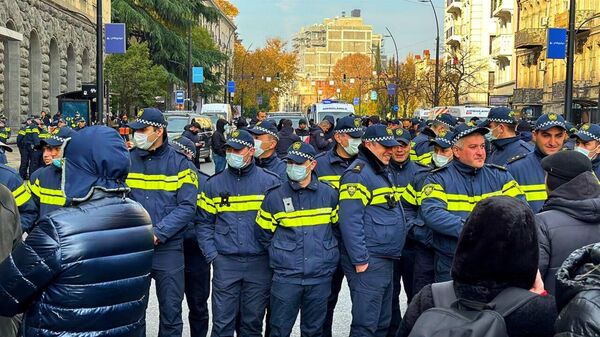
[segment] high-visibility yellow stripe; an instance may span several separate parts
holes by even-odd
[[[245,196],[229,196],[226,201],[224,198],[218,197],[212,198],[212,202],[214,206],[217,213],[228,212],[237,212],[254,211],[258,211],[261,205],[265,195],[247,195]]]
[[[339,200],[361,200],[365,207],[369,202],[371,194],[365,186],[359,183],[351,183],[347,184],[341,185],[340,189],[340,193]]]
[[[18,134],[24,136],[26,135],[26,130],[19,130]]]
[[[198,196],[198,201],[197,206],[204,210],[208,213],[213,215],[216,214],[216,209],[212,200],[206,196],[204,192],[201,192]]]
[[[395,201],[395,188],[393,187],[381,187],[383,188],[379,188],[372,191],[372,198],[370,204],[373,205],[383,204],[387,204],[389,198],[393,198]]]
[[[276,228],[272,215],[261,208],[257,213],[256,222],[262,229],[274,232]]]
[[[417,206],[419,205],[418,200],[417,193],[414,188],[411,184],[409,184],[404,191],[401,196],[405,201],[412,205]]]
[[[520,185],[520,189],[524,192],[526,199],[528,202],[537,201],[544,201],[548,198],[545,184],[536,184],[532,185]]]
[[[29,200],[31,199],[31,194],[27,186],[25,181],[23,184],[18,187],[13,191],[12,192],[13,196],[15,199],[16,205],[19,207],[24,204]]]
[[[329,183],[337,189],[339,189],[339,181],[341,176],[322,176],[318,178],[321,181],[327,182]]]
[[[190,184],[197,188],[198,188],[198,181],[196,173],[191,169],[187,169],[178,173],[177,176],[155,175],[148,175],[141,173],[129,173],[125,183],[131,188],[134,189],[134,188],[146,190],[157,190],[173,192],[178,190],[185,184]]]
[[[50,137],[50,134],[46,133],[40,133],[39,136],[40,139],[45,139]]]
[[[337,224],[339,221],[339,205],[336,205],[336,208],[332,211],[331,220],[333,224]]]
[[[66,198],[62,190],[56,189],[52,189],[41,187],[39,180],[37,178],[34,184],[28,183],[28,188],[33,194],[37,196],[41,204],[63,206],[66,204]]]
[[[407,187],[401,186],[395,186],[394,189],[394,193],[396,200],[400,200],[400,199],[402,195],[405,191]]]
[[[325,208],[322,208],[306,210],[300,210],[289,212],[279,212],[273,216],[277,223],[285,227],[296,227],[313,226],[330,224],[332,222],[332,218],[334,211],[330,206]]]
[[[421,202],[428,198],[435,198],[447,203],[447,211],[458,211],[471,212],[477,203],[480,201],[493,196],[505,195],[514,197],[523,194],[519,188],[518,184],[514,180],[505,184],[502,190],[487,193],[477,196],[472,196],[457,194],[449,194],[445,193],[443,187],[438,184],[429,184],[424,187],[421,193],[422,197],[420,198]]]
[[[515,180],[511,180],[503,186],[502,191],[502,195],[513,197],[516,197],[520,195],[523,195],[524,193],[518,184]]]

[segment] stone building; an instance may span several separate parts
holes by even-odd
[[[16,130],[28,115],[38,115],[43,109],[53,114],[58,111],[58,102],[56,96],[67,92],[80,90],[82,83],[94,82],[95,78],[95,61],[96,49],[95,26],[96,0],[0,0],[0,110],[8,117],[10,126]],[[110,0],[103,0],[103,17],[105,22],[110,21]]]

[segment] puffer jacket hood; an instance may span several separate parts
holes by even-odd
[[[589,245],[575,251],[566,259],[557,273],[557,280],[556,284],[557,288],[556,295],[557,305],[559,309],[564,307],[574,296],[583,291],[596,290],[600,291],[600,243]]]
[[[224,119],[219,119],[216,123],[216,131],[222,134],[224,134],[225,130],[225,126],[227,123],[228,122]]]
[[[591,172],[584,172],[570,181],[562,185],[555,190],[549,193],[548,199],[543,207],[542,211],[553,210],[557,210],[566,213],[571,217],[583,222],[596,224],[600,222],[600,186],[598,183],[598,178]]]
[[[115,191],[121,191],[125,192],[129,190],[125,183],[130,165],[130,156],[123,140],[115,130],[104,126],[90,126],[73,135],[71,139],[64,142],[64,159],[61,188],[67,199],[67,203],[80,202],[88,199],[94,190],[98,189],[110,192]]]

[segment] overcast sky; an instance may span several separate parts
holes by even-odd
[[[435,21],[430,3],[422,3],[417,0],[229,0],[238,7],[240,13],[236,20],[239,35],[246,47],[254,48],[263,46],[267,38],[274,37],[279,37],[287,41],[304,26],[322,22],[324,18],[332,18],[340,15],[344,10],[349,17],[352,9],[360,9],[365,24],[373,25],[375,33],[387,35],[385,27],[389,28],[396,40],[399,54],[401,58],[410,53],[421,54],[424,49],[429,49],[434,55],[435,47]],[[443,30],[444,0],[433,0],[440,22],[441,45],[443,46]],[[385,54],[391,55],[395,52],[391,39],[384,38]]]

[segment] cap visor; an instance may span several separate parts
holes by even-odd
[[[62,146],[63,143],[58,141],[58,140],[51,139],[47,139],[45,140],[40,142],[40,147],[47,146],[45,145],[53,147],[59,146]]]
[[[360,138],[364,135],[364,131],[356,131],[348,133],[352,138]]]
[[[563,130],[568,131],[565,126],[560,124],[561,123],[552,123],[543,127],[537,128],[536,130],[546,131],[554,127],[557,127],[563,129]]]
[[[490,119],[486,120],[482,122],[478,125],[478,127],[487,128],[488,128],[491,123]]]
[[[129,123],[126,125],[132,129],[137,130],[142,129],[147,127],[148,125],[145,124],[140,122],[135,121],[130,123]]]
[[[451,146],[451,144],[444,142],[435,140],[431,140],[429,144],[432,146],[436,145],[444,149],[450,148]]]
[[[2,148],[9,152],[13,152],[13,149],[8,145],[4,143],[0,142],[0,148]]]
[[[297,164],[304,164],[308,159],[303,157],[292,154],[289,154],[282,159],[287,160],[288,160],[292,161]]]
[[[405,145],[409,145],[411,141],[405,138],[397,138],[396,141],[400,143]]]
[[[256,135],[260,135],[267,134],[267,132],[262,130],[251,128],[253,129],[248,129],[247,131],[252,134]]]
[[[387,147],[391,147],[400,146],[400,143],[398,141],[394,140],[382,140],[377,142],[383,146]]]
[[[581,133],[578,132],[570,136],[570,138],[578,138],[584,142],[588,142],[594,139],[588,135]]]
[[[236,150],[240,150],[247,146],[240,143],[236,142],[227,141],[225,145],[226,147],[230,147]]]

